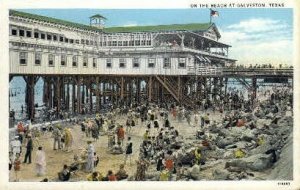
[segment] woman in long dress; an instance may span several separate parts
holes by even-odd
[[[94,168],[94,151],[95,153],[94,145],[90,142],[92,141],[88,141],[87,157],[87,163],[86,168],[87,172],[93,172]]]
[[[71,147],[73,143],[73,137],[71,131],[72,130],[68,128],[66,129],[65,130],[65,150],[68,151],[69,151],[69,150]]]
[[[45,153],[42,149],[42,147],[38,147],[38,149],[36,153],[36,158],[35,162],[36,166],[36,170],[37,176],[41,176],[45,174],[46,170],[46,162]]]

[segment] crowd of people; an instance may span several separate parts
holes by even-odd
[[[203,100],[199,105],[199,109],[192,109],[174,104],[165,104],[145,103],[115,108],[104,114],[98,114],[94,117],[77,120],[75,125],[81,128],[81,138],[88,139],[86,144],[81,153],[75,151],[74,158],[72,163],[62,163],[62,168],[57,177],[59,181],[69,181],[79,171],[86,172],[85,180],[92,181],[106,181],[129,180],[143,181],[147,179],[146,175],[149,167],[154,167],[156,171],[160,173],[158,180],[165,181],[172,180],[175,174],[175,180],[190,179],[199,180],[200,167],[206,163],[206,150],[212,150],[214,143],[210,134],[210,130],[219,123],[223,123],[225,128],[237,127],[242,126],[248,121],[239,115],[239,111],[251,110],[255,113],[259,113],[263,109],[258,106],[259,99],[253,101],[252,97],[244,97],[243,93],[232,90],[223,97],[209,98]],[[50,132],[53,143],[53,151],[62,151],[68,153],[74,150],[74,136],[72,127],[68,127],[63,124],[52,124],[49,126],[44,126],[39,129],[33,127],[30,123],[26,125],[20,121],[16,128],[16,136],[10,143],[10,171],[12,168],[15,172],[16,181],[18,181],[18,171],[22,169],[20,160],[23,156],[23,163],[32,164],[32,152],[36,149],[36,154],[34,160],[37,176],[45,176],[47,163],[45,152],[38,142],[43,139],[43,133]],[[123,159],[120,163],[118,171],[108,170],[106,175],[98,171],[98,165],[101,160],[101,150],[97,153],[94,144],[98,142],[100,138],[104,138],[107,135],[107,150],[112,156],[119,155],[124,155]],[[292,110],[293,105],[292,90],[288,88],[276,89],[275,88],[261,93],[274,107],[275,111],[286,109]],[[186,150],[185,145],[185,138],[180,132],[177,125],[182,125],[198,129],[193,138],[201,140],[201,144],[196,146],[190,150]],[[128,165],[136,164],[136,170],[131,179],[130,174],[125,170]],[[139,141],[133,141],[133,137],[136,138],[137,129],[143,131]],[[243,157],[243,150],[236,151],[237,157]],[[213,116],[217,113],[222,117],[216,121]],[[119,118],[124,118],[124,123],[119,120]],[[22,151],[22,147],[26,148],[26,151]],[[261,144],[263,139],[258,139]],[[288,102],[289,108],[282,105],[287,105]],[[41,181],[48,181],[48,179],[44,179]]]

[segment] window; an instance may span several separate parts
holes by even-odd
[[[48,57],[48,65],[50,66],[54,66],[54,55],[53,54],[49,54]]]
[[[41,35],[41,39],[45,39],[45,34],[42,33]]]
[[[58,41],[63,42],[64,41],[64,37],[60,36],[60,40]]]
[[[147,40],[147,45],[150,46],[151,46],[151,40]]]
[[[47,40],[52,40],[52,36],[49,34],[47,34]]]
[[[67,38],[65,38],[65,43],[68,43],[69,41],[69,39]]]
[[[26,31],[26,37],[32,37],[32,32],[30,31]]]
[[[113,41],[112,44],[112,46],[117,46],[117,41]]]
[[[81,39],[81,44],[85,44],[85,40],[83,39]]]
[[[24,35],[24,30],[19,30],[19,36],[23,36],[24,38],[25,33]]]
[[[83,58],[83,67],[87,67],[88,65],[88,58],[89,57],[85,56]]]
[[[61,57],[61,66],[66,66],[66,55],[62,54]]]
[[[142,40],[141,43],[142,46],[145,46],[146,45],[146,41],[144,40]]]
[[[148,61],[148,67],[150,68],[154,68],[155,66],[155,58],[149,58]]]
[[[170,58],[164,58],[163,67],[166,68],[170,68],[171,66],[171,62]]]
[[[72,39],[70,39],[70,43],[73,44],[74,42],[74,40]]]
[[[89,40],[86,40],[85,43],[87,45],[89,45]]]
[[[34,32],[34,38],[39,38],[39,33],[38,32]]]
[[[16,36],[17,34],[17,30],[16,29],[12,29],[11,32],[12,35]]]
[[[77,67],[77,56],[74,55],[72,58],[72,65],[73,67]]]
[[[126,59],[124,58],[120,58],[119,61],[119,67],[121,68],[125,68],[126,66]]]
[[[93,67],[96,68],[97,66],[97,58],[93,58]]]
[[[91,43],[89,44],[94,45],[94,42],[92,41],[89,42]]]
[[[106,46],[108,44],[105,42],[103,42],[102,46]]]
[[[118,41],[118,46],[122,46],[122,41]]]
[[[79,40],[75,40],[75,43],[78,44],[79,44]]]
[[[35,65],[41,65],[41,58],[42,54],[38,52],[35,52]]]
[[[123,41],[123,46],[128,46],[128,41]]]
[[[184,58],[179,58],[178,65],[179,68],[185,68],[186,64],[186,59]]]
[[[27,60],[28,54],[27,52],[20,52],[19,56],[20,60],[20,64],[22,65],[26,65],[27,64]]]
[[[130,41],[129,42],[129,46],[134,46],[134,41],[132,40]]]
[[[55,35],[53,35],[53,41],[57,41],[57,36]]]
[[[140,63],[140,59],[138,58],[133,58],[133,68],[139,68]]]
[[[140,46],[140,41],[138,40],[136,40],[135,43],[136,46]]]
[[[108,45],[106,46],[112,46],[112,42],[110,41],[108,41]]]
[[[107,68],[111,68],[112,66],[112,61],[109,57],[107,60],[106,58],[106,66]]]

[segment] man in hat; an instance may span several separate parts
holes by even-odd
[[[10,147],[11,145],[12,159],[12,163],[14,163],[16,156],[16,155],[21,153],[21,143],[19,139],[19,136],[15,136],[13,141],[11,141]]]
[[[26,163],[28,158],[29,158],[29,164],[31,164],[31,155],[33,148],[33,142],[30,134],[29,133],[26,147],[26,153],[24,158],[24,162],[22,163]]]
[[[54,129],[53,132],[54,143],[53,146],[53,150],[57,150],[56,148],[56,144],[58,144],[58,149],[61,149],[61,140],[62,134],[59,128],[60,126],[57,125]]]

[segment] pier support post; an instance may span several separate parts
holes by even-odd
[[[151,102],[152,100],[152,85],[153,87],[152,82],[153,82],[152,79],[153,81],[152,76],[150,76],[148,80],[148,85],[147,83],[148,91],[148,101]]]
[[[81,97],[82,99],[81,94],[81,81],[82,83],[81,79],[82,81],[81,77],[77,77],[77,113],[79,113],[80,115],[81,111]]]
[[[35,105],[34,104],[35,100],[34,91],[35,85],[39,78],[40,77],[34,76],[25,76],[23,77],[26,83],[26,91],[27,107],[26,105],[28,117],[29,120],[33,121],[35,113],[35,108],[34,110]]]
[[[57,116],[58,116],[61,109],[61,77],[58,76],[56,80],[56,101],[57,105],[56,103],[56,108]]]
[[[100,85],[99,76],[97,76],[96,79],[96,90],[95,88],[96,92],[96,112],[99,112],[100,110],[100,89],[99,91]]]

